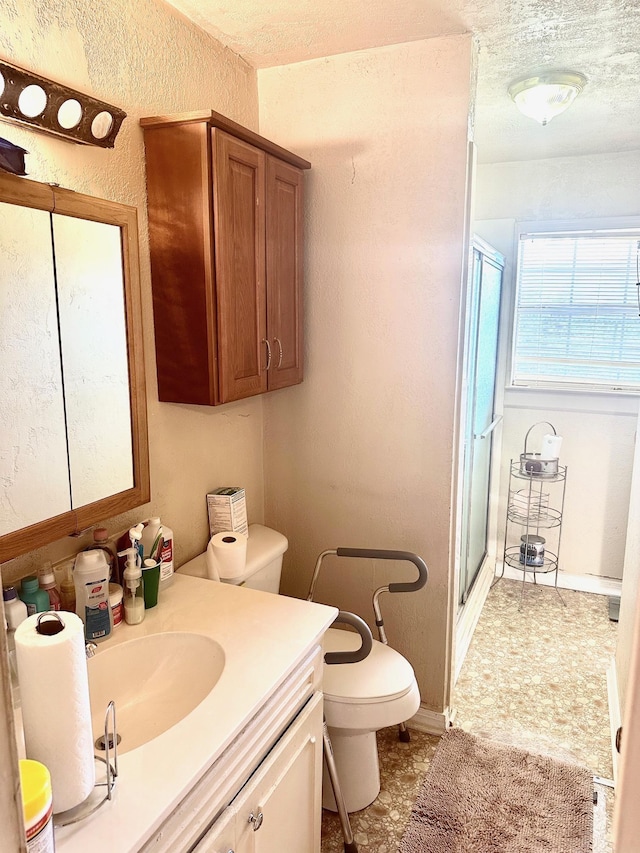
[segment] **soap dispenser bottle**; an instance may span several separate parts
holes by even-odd
[[[136,559],[137,553],[135,548],[130,548],[118,553],[118,556],[126,556],[126,564],[123,573],[123,598],[125,623],[132,625],[140,624],[145,618],[144,586],[141,568],[137,564]]]
[[[101,642],[109,637],[113,629],[113,620],[109,597],[109,565],[103,550],[92,550],[79,552],[76,557],[74,572],[74,577],[76,596],[76,613],[83,621],[85,625],[85,635],[87,642]]]

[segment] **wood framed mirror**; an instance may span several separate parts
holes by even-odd
[[[147,422],[140,290],[137,209],[6,174],[0,174],[0,563],[147,502],[150,498]]]

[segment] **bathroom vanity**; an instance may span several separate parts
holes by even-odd
[[[95,660],[115,649],[114,660],[123,660],[119,645],[162,632],[170,649],[174,637],[177,656],[184,653],[180,638],[187,633],[208,636],[221,651],[217,681],[201,702],[189,713],[158,736],[127,751],[127,714],[123,711],[119,773],[112,799],[79,824],[56,828],[57,853],[123,853],[137,851],[148,853],[268,853],[292,849],[299,853],[318,853],[320,846],[322,746],[322,636],[337,614],[336,608],[178,574],[158,604],[139,626],[121,625],[111,640],[99,647]],[[140,701],[140,714],[150,713],[144,705],[146,685],[142,682],[136,701]],[[119,667],[114,667],[114,695],[118,703]],[[126,652],[145,648],[144,643],[132,642]],[[157,678],[164,677],[160,665]],[[203,673],[208,661],[202,660]]]

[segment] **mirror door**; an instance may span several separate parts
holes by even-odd
[[[0,202],[0,231],[2,242],[0,257],[0,347],[0,490],[0,536],[71,509],[68,472],[62,379],[53,261],[51,252],[41,250],[51,242],[50,213]]]
[[[0,451],[0,563],[149,501],[148,447],[137,235],[136,209],[8,175],[0,174]]]

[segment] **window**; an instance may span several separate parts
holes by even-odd
[[[605,390],[640,390],[640,331],[639,288],[640,228],[630,229],[521,233],[518,248],[518,263],[512,368],[512,384],[516,386],[600,389]]]

